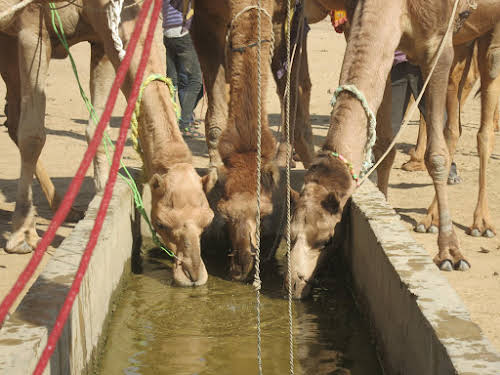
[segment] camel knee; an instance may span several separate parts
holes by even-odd
[[[493,141],[494,139],[489,128],[483,127],[477,134],[477,146],[478,152],[480,155],[484,153],[489,156],[493,150],[494,143]]]
[[[449,172],[448,169],[449,162],[449,158],[447,154],[440,155],[442,154],[436,154],[426,153],[425,158],[425,163],[431,177],[435,183],[446,183]]]
[[[45,143],[46,137],[45,130],[42,128],[36,130],[31,128],[29,132],[20,130],[18,133],[18,145],[20,150],[22,161],[25,162],[36,163]]]
[[[218,142],[221,132],[222,134],[222,129],[218,127],[210,127],[206,133],[206,139],[207,145],[209,149],[217,149]]]

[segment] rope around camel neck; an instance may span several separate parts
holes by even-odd
[[[351,93],[355,98],[359,100],[367,116],[369,121],[369,125],[367,131],[367,140],[364,149],[365,159],[362,165],[361,174],[362,174],[368,171],[372,165],[373,152],[372,151],[374,145],[376,141],[376,118],[373,112],[369,106],[365,96],[355,85],[351,84],[340,85],[334,92],[331,100],[331,104],[332,108],[333,108],[337,100],[338,95],[343,91],[347,91]]]

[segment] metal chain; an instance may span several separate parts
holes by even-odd
[[[294,375],[293,329],[292,290],[291,246],[291,235],[290,231],[291,221],[291,207],[290,196],[291,192],[290,175],[291,151],[290,123],[291,73],[292,68],[291,53],[291,43],[290,39],[291,29],[291,0],[287,0],[287,18],[286,22],[288,27],[286,34],[286,60],[287,64],[286,85],[285,91],[286,95],[285,122],[285,126],[287,131],[286,176],[286,208],[287,212],[286,231],[287,269],[288,279],[288,308],[289,330],[289,366],[290,374]],[[301,37],[300,35],[297,35],[297,39]],[[300,43],[298,39],[297,44]]]
[[[261,90],[262,86],[261,57],[262,41],[261,18],[261,0],[258,0],[257,19],[258,24],[257,27],[258,42],[257,51],[257,73],[258,71],[257,87],[258,91],[257,96],[257,120],[258,124],[257,131],[257,171],[256,175],[257,183],[256,194],[257,198],[256,221],[256,245],[255,268],[254,286],[256,291],[256,303],[257,325],[257,354],[259,375],[262,375],[262,362],[261,339],[261,309],[260,292],[261,288],[260,269],[260,226],[261,182],[261,147],[262,125],[261,115],[262,113],[262,103]]]

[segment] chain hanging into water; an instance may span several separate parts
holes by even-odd
[[[292,68],[291,53],[291,43],[290,39],[292,15],[291,0],[287,0],[287,16],[286,23],[287,27],[286,36],[286,61],[287,65],[286,76],[286,86],[285,90],[286,96],[285,121],[285,125],[287,133],[286,172],[286,221],[286,239],[287,261],[288,291],[288,308],[289,330],[289,365],[290,375],[294,374],[293,331],[292,288],[291,250],[291,235],[290,231],[291,219],[291,207],[290,196],[291,192],[290,173],[291,151],[290,123],[291,73]],[[300,38],[299,34],[296,38]]]
[[[257,32],[258,36],[257,57],[257,70],[258,74],[257,81],[257,152],[256,190],[257,203],[256,216],[256,245],[255,268],[254,286],[256,290],[256,304],[257,326],[257,348],[258,370],[259,375],[262,375],[261,329],[261,312],[260,291],[261,287],[260,270],[260,210],[261,198],[260,194],[261,186],[261,146],[262,124],[261,113],[262,115],[262,101],[261,92],[262,84],[261,67],[262,63],[261,58],[262,45],[261,14],[262,7],[261,0],[257,0],[258,7],[257,12]]]

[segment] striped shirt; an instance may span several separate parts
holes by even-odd
[[[187,19],[184,23],[183,16],[183,0],[163,0],[162,8],[163,20],[162,24],[164,31],[164,35],[167,37],[180,37],[186,35],[189,31],[191,24],[191,18]]]

